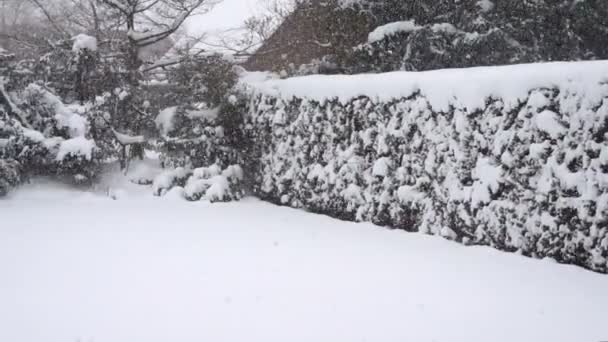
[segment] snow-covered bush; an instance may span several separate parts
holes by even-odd
[[[358,47],[351,53],[346,54],[340,65],[351,73],[409,70],[419,71],[446,68],[523,63],[529,62],[601,59],[608,57],[607,38],[602,32],[608,28],[604,13],[608,13],[608,4],[604,1],[583,1],[571,0],[543,1],[514,0],[510,1],[476,0],[464,1],[442,0],[411,1],[393,0],[356,0],[356,4],[364,13],[369,13],[376,28],[370,33],[368,41]]]
[[[349,72],[353,73],[370,72],[385,72],[398,70],[419,71],[447,68],[507,64],[517,62],[525,62],[536,61],[532,56],[527,56],[524,48],[511,41],[509,36],[502,30],[488,30],[482,33],[476,31],[470,32],[459,29],[448,23],[420,26],[412,22],[412,27],[399,31],[390,31],[390,24],[378,28],[370,34],[369,42],[356,47],[352,53],[347,55],[342,63]],[[383,35],[378,33],[387,30]]]
[[[179,186],[183,187],[190,176],[192,172],[182,167],[177,167],[179,168],[165,170],[160,174],[154,178],[152,186],[153,194],[156,196],[162,196],[166,194],[170,189],[174,187]]]
[[[234,110],[235,97],[231,95],[231,90],[236,83],[237,75],[232,63],[217,55],[212,55],[187,60],[168,72],[168,78],[175,88],[180,90],[181,98],[176,101],[177,105],[167,107],[161,110],[155,120],[156,126],[161,135],[157,144],[164,165],[168,167],[184,167],[193,169],[218,163],[222,168],[232,164],[239,163],[239,155],[237,147],[232,144],[239,141],[238,137],[243,111]]]
[[[97,173],[99,161],[98,150],[95,142],[88,137],[88,119],[74,107],[66,106],[60,98],[44,87],[33,83],[23,88],[16,88],[14,82],[10,92],[6,86],[10,83],[5,79],[0,79],[0,149],[0,158],[3,162],[3,172],[6,182],[13,186],[18,182],[33,176],[56,176],[77,183],[90,183]],[[3,184],[3,189],[8,188]]]
[[[220,167],[216,164],[205,168],[198,168],[194,170],[192,175],[186,183],[184,195],[187,200],[194,201],[203,199],[212,202],[223,202],[235,200],[242,198],[243,192],[241,185],[243,177],[243,172],[240,166],[236,165],[232,165],[222,171]]]
[[[35,58],[16,61],[10,71],[16,77],[12,77],[12,82],[17,88],[24,87],[32,82],[42,84],[66,102],[78,101],[83,102],[94,99],[95,95],[108,87],[107,81],[115,72],[108,70],[113,66],[109,63],[102,63],[97,54],[95,38],[81,34],[71,39],[65,39],[57,41],[49,39],[40,50],[36,51]]]
[[[110,92],[104,92],[101,96],[97,96],[94,102],[90,102],[85,105],[85,111],[87,112],[90,136],[95,140],[100,154],[105,158],[115,158],[119,160],[123,170],[128,169],[129,161],[136,158],[143,159],[144,149],[148,145],[148,140],[156,130],[148,102],[139,95],[134,95],[126,88],[116,88]]]
[[[195,168],[213,164],[217,162],[223,165],[229,165],[237,159],[236,151],[226,143],[224,126],[219,123],[220,107],[210,108],[208,104],[202,103],[193,108],[189,106],[170,107],[161,111],[155,121],[162,136],[158,139],[157,147],[161,154],[161,159],[165,167],[173,168],[178,167]]]
[[[243,171],[239,165],[232,165],[223,170],[219,165],[214,164],[208,167],[203,167],[190,170],[180,167],[164,171],[154,179],[153,185],[153,192],[155,196],[164,196],[168,194],[175,188],[183,189],[180,193],[186,200],[193,201],[205,200],[212,202],[224,202],[242,199],[243,191],[241,183],[243,179]]]
[[[21,175],[20,166],[18,162],[13,159],[0,159],[0,197],[5,196],[10,190],[18,185],[21,181]]]
[[[180,63],[174,68],[169,70],[167,76],[169,82],[178,86],[183,87],[188,92],[181,95],[180,101],[186,101],[191,103],[204,101],[216,106],[222,103],[226,95],[237,82],[237,75],[234,69],[234,63],[221,54],[213,54],[189,58]]]
[[[608,76],[608,63],[598,62],[517,66],[511,67],[344,77],[318,76],[265,82],[254,85],[257,90],[245,127],[251,149],[248,153],[257,196],[271,201],[351,220],[368,221],[407,230],[439,235],[467,244],[481,244],[536,257],[549,257],[604,272],[608,270],[608,84],[601,81]]]

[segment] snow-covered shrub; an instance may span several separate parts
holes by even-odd
[[[416,2],[397,0],[358,0],[355,7],[371,17],[374,29],[370,33],[367,41],[343,56],[338,65],[351,73],[409,70],[418,71],[447,68],[549,61],[602,59],[608,57],[608,38],[602,33],[608,26],[603,14],[608,12],[608,4],[604,1],[580,1],[570,0],[545,2],[520,0],[506,1],[477,1],[429,0]]]
[[[180,101],[184,101],[192,103],[204,101],[209,103],[213,106],[217,106],[223,102],[226,95],[237,82],[237,75],[234,69],[234,64],[224,56],[220,54],[214,54],[195,57],[185,60],[174,68],[168,71],[168,79],[171,83],[185,88],[189,92],[181,95]]]
[[[188,60],[169,71],[168,76],[170,83],[182,93],[177,105],[167,107],[160,110],[155,122],[160,135],[157,145],[164,165],[168,167],[184,167],[193,169],[218,163],[222,168],[232,164],[239,163],[239,154],[238,149],[240,126],[243,111],[234,110],[236,101],[231,91],[237,80],[237,75],[232,63],[217,55],[209,55],[195,58]]]
[[[370,38],[369,43],[358,46],[342,61],[344,68],[353,73],[370,72],[385,72],[398,70],[419,71],[447,68],[505,64],[509,63],[533,61],[535,59],[524,57],[523,47],[510,45],[509,37],[502,30],[489,30],[483,33],[473,32],[466,32],[446,23],[442,25],[430,25],[418,27],[414,29],[387,34],[377,41]]]
[[[91,182],[97,173],[99,161],[98,150],[95,142],[88,137],[88,119],[74,107],[66,106],[60,98],[44,87],[33,83],[23,88],[16,88],[12,83],[12,91],[7,90],[8,82],[0,80],[0,138],[2,142],[0,149],[0,159],[10,162],[11,170],[19,170],[19,176],[10,178],[12,183],[17,179],[23,180],[33,176],[55,176],[79,183]]]
[[[299,207],[345,219],[367,221],[402,229],[438,235],[467,244],[481,244],[536,257],[549,257],[602,272],[608,272],[608,84],[602,82],[602,75],[608,77],[606,62],[586,63],[534,65],[460,71],[353,76],[296,78],[253,85],[257,90],[244,127],[250,147],[248,154],[256,195],[279,204]]]
[[[0,159],[0,197],[5,196],[10,190],[18,185],[21,181],[21,172],[19,163],[13,159]]]
[[[236,151],[226,143],[224,127],[218,123],[221,108],[217,107],[211,108],[205,103],[201,103],[194,108],[183,106],[167,108],[161,111],[155,121],[162,136],[158,139],[157,147],[161,154],[161,159],[165,167],[178,167],[195,168],[213,164],[217,162],[227,166],[236,160]]]
[[[78,101],[82,102],[94,99],[95,95],[108,85],[103,84],[112,74],[107,68],[110,63],[102,64],[96,49],[95,38],[81,34],[71,39],[64,39],[57,41],[45,39],[46,43],[36,53],[34,58],[17,61],[12,71],[17,77],[13,77],[13,83],[18,84],[22,87],[28,84],[35,82],[42,84],[65,101],[69,102]]]
[[[183,187],[190,176],[192,172],[182,167],[178,167],[178,168],[166,170],[154,178],[152,186],[154,196],[162,196],[167,193],[170,189],[176,186],[180,186]]]
[[[105,92],[101,95],[96,97],[95,101],[87,103],[85,107],[88,116],[89,134],[96,142],[100,155],[104,158],[115,158],[119,160],[123,170],[128,169],[129,161],[133,159],[144,159],[144,149],[148,144],[148,139],[154,135],[155,128],[152,115],[148,111],[149,104],[145,101],[141,103],[142,99],[138,96],[134,99],[128,89],[116,88],[111,92]],[[138,112],[133,115],[133,111]],[[142,110],[138,109],[141,105]]]
[[[221,176],[221,168],[214,164],[214,165],[207,167],[198,168],[194,170],[192,176],[188,180],[186,185],[184,194],[186,199],[193,201],[199,200],[205,195],[207,190],[215,183],[213,182],[225,181]]]
[[[180,167],[165,171],[155,178],[153,184],[153,193],[157,196],[163,196],[167,194],[174,188],[181,188],[180,192],[184,198],[190,201],[195,201],[204,200],[212,202],[224,202],[242,199],[243,191],[241,183],[243,179],[243,171],[239,165],[232,165],[223,170],[216,163],[208,167],[203,167],[190,170]]]

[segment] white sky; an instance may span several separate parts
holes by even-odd
[[[212,33],[241,27],[246,19],[252,16],[264,11],[264,5],[267,0],[224,0],[207,13],[202,15],[198,15],[190,19],[188,23],[188,29],[193,34],[208,33]]]
[[[268,5],[272,0],[223,0],[208,12],[204,14],[193,16],[187,23],[187,29],[192,36],[199,36],[205,33],[205,37],[200,47],[208,51],[229,52],[223,48],[226,43],[232,47],[236,47],[240,44],[236,42],[242,37],[244,30],[238,30],[243,28],[245,22],[248,18],[262,14],[267,11]],[[291,1],[289,0],[279,0],[282,1]]]

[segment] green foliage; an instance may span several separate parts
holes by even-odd
[[[587,1],[565,0],[539,1],[518,0],[514,1],[480,1],[474,0],[460,1],[444,0],[422,1],[371,0],[362,2],[375,20],[376,26],[399,21],[413,21],[419,26],[417,30],[388,35],[380,41],[365,43],[355,48],[353,52],[340,59],[340,65],[350,73],[408,70],[420,71],[436,69],[548,61],[559,61],[600,59],[608,57],[607,38],[608,21],[603,13],[608,13],[608,4],[604,1]]]
[[[181,94],[180,100],[187,103],[206,102],[213,106],[217,106],[224,102],[226,94],[233,88],[237,81],[237,75],[234,69],[234,64],[221,55],[207,55],[189,58],[180,63],[168,72],[168,81],[173,84],[179,87],[184,87],[190,90],[190,94]]]
[[[178,104],[165,110],[173,113],[170,120],[170,128],[160,126],[161,136],[157,144],[164,164],[169,167],[176,167],[199,168],[217,164],[223,167],[238,163],[239,155],[240,132],[243,106],[231,92],[237,81],[237,75],[232,64],[219,55],[212,55],[189,60],[172,69],[168,75],[170,81],[174,86],[190,89],[187,93],[182,92]]]
[[[485,107],[477,110],[452,107],[445,111],[436,111],[422,94],[418,93],[406,98],[385,102],[363,97],[346,102],[334,100],[281,99],[262,94],[255,99],[244,127],[250,148],[247,154],[255,194],[266,200],[350,220],[366,221],[401,229],[439,235],[467,244],[480,244],[535,257],[550,257],[562,262],[577,264],[601,272],[608,272],[608,187],[605,181],[608,174],[608,97],[589,103],[585,94],[559,89],[538,89],[530,92],[528,100],[508,108],[505,99],[488,99]],[[560,127],[558,133],[545,131],[538,121],[542,112],[556,127]]]
[[[74,107],[69,107],[57,96],[44,86],[34,83],[23,86],[21,82],[12,81],[19,73],[29,75],[24,63],[14,60],[3,66],[10,71],[0,79],[0,161],[2,165],[1,175],[4,180],[0,186],[3,194],[22,181],[34,176],[53,176],[77,183],[91,183],[98,172],[99,155],[94,142],[88,139],[89,135],[87,118]]]

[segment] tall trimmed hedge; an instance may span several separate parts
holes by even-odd
[[[250,140],[248,153],[253,169],[256,195],[273,202],[329,215],[346,220],[371,222],[400,229],[438,235],[469,245],[485,245],[538,258],[550,257],[560,262],[576,264],[599,272],[608,272],[608,87],[597,84],[603,95],[590,99],[584,94],[555,88],[535,89],[515,107],[505,105],[504,98],[487,98],[485,108],[475,110],[453,107],[446,111],[436,111],[421,93],[386,102],[367,97],[354,98],[349,101],[328,100],[316,101],[304,98],[285,99],[275,95],[257,94],[253,100],[247,119],[246,132]]]

